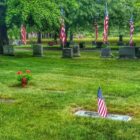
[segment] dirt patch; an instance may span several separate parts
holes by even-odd
[[[7,98],[0,98],[0,103],[15,103],[17,101],[15,99]]]

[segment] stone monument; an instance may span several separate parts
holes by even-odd
[[[135,51],[135,47],[129,47],[131,46],[127,47],[120,47],[119,50],[119,58],[136,58]]]
[[[73,58],[73,48],[63,48],[62,51],[62,57],[65,58]]]
[[[80,47],[77,45],[76,44],[73,48],[73,56],[76,57],[80,57]]]
[[[4,45],[3,48],[3,54],[5,55],[14,56],[15,55],[14,46],[12,45]]]
[[[32,44],[33,52],[33,56],[40,57],[44,56],[43,55],[43,48],[41,44],[34,44],[33,46]]]

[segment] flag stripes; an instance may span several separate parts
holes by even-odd
[[[102,92],[100,87],[98,90],[98,113],[100,116],[105,118],[106,116],[107,118],[107,109],[106,105],[102,96]]]
[[[103,39],[104,44],[108,42],[108,32],[109,24],[108,26],[109,22],[109,18],[108,14],[107,5],[106,7],[105,15],[104,22],[104,26]]]
[[[26,29],[24,25],[22,25],[21,28],[21,40],[24,45],[26,45]]]
[[[133,39],[134,27],[133,18],[131,18],[130,21],[130,45],[132,48],[133,44]]]
[[[60,39],[64,47],[66,41],[66,37],[65,28],[64,24],[61,25],[60,34]]]

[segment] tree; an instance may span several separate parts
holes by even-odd
[[[6,16],[6,12],[7,8],[6,0],[1,0],[0,5],[0,54],[3,54],[3,45],[5,45],[9,43],[8,38],[7,32],[6,19],[5,20]]]
[[[50,0],[31,0],[33,1],[25,0],[8,0],[7,18],[7,23],[8,27],[12,28],[14,26],[12,25],[17,25],[20,29],[21,24],[24,24],[31,28],[35,31],[38,32],[38,43],[41,43],[41,32],[49,29],[50,30],[59,26],[59,21],[60,13],[57,4]]]

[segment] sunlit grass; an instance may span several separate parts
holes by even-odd
[[[116,57],[108,59],[99,58],[99,52],[82,52],[80,58],[68,59],[61,59],[61,51],[46,51],[43,58],[32,57],[32,53],[28,50],[22,52],[17,50],[16,57],[0,56],[0,98],[7,98],[14,99],[15,103],[0,103],[0,140],[74,140],[138,140],[140,136],[140,92],[140,60],[122,60],[116,59]],[[104,97],[110,113],[125,114],[132,116],[133,120],[130,122],[120,122],[102,119],[80,118],[73,115],[74,111],[80,108],[95,111],[97,110],[97,90],[100,85],[102,88]],[[30,69],[33,75],[33,79],[26,88],[18,87],[18,83],[16,79],[16,73],[19,69],[25,71],[26,69]]]

